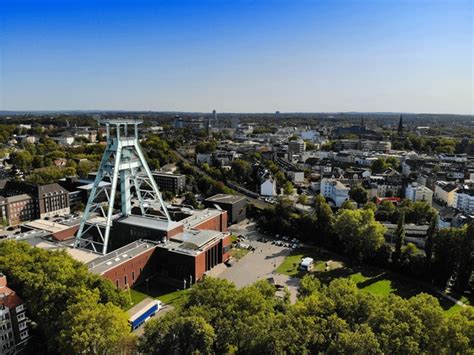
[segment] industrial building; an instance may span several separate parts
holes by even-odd
[[[247,201],[245,197],[237,195],[218,194],[208,198],[204,200],[204,205],[207,207],[213,208],[217,207],[223,210],[227,211],[228,223],[229,224],[239,223],[246,218],[246,211]]]

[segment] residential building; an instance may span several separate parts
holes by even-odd
[[[461,210],[461,211],[470,213],[474,212],[474,188],[467,186],[463,186],[455,192],[454,205],[457,209]]]
[[[441,181],[436,181],[435,185],[434,196],[435,200],[449,207],[455,206],[455,193],[458,188],[457,184],[451,182]]]
[[[306,143],[302,140],[293,140],[288,143],[288,158],[290,161],[294,158],[293,157],[301,154],[305,151],[306,145]]]
[[[9,288],[7,284],[7,279],[5,275],[0,272],[0,354],[15,354],[21,351],[27,344],[30,335],[29,334],[26,312],[26,308],[22,299],[17,295],[15,291]]]
[[[430,206],[432,203],[433,195],[433,191],[426,187],[426,186],[419,184],[417,182],[413,182],[409,184],[408,185],[405,190],[405,198],[410,200],[414,202],[417,201],[424,201],[428,203]]]
[[[345,201],[349,199],[349,187],[346,186],[339,181],[335,179],[322,178],[321,183],[321,194],[327,199],[333,202],[336,207],[340,207]]]
[[[260,185],[260,195],[263,196],[277,196],[276,186],[276,182],[273,178],[269,177],[269,178],[264,179],[262,183]]]

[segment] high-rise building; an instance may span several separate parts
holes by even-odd
[[[288,157],[290,160],[292,159],[294,155],[298,155],[303,153],[304,152],[306,147],[306,143],[302,140],[292,140],[294,141],[290,141],[288,145]]]
[[[218,127],[218,119],[216,110],[213,110],[212,113],[212,119],[214,122],[214,126],[217,127]]]

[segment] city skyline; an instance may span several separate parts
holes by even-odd
[[[0,0],[0,37],[3,43],[0,48],[0,110],[105,110],[207,112],[213,109],[222,112],[396,112],[473,114],[473,90],[472,1],[466,1],[336,1],[332,2],[314,1],[246,1],[236,4],[230,1],[170,2],[132,1],[72,2],[56,1],[20,1],[12,3]]]

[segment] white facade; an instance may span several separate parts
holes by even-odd
[[[410,200],[414,202],[417,201],[424,201],[428,203],[430,206],[432,203],[433,195],[433,191],[426,187],[415,182],[408,185],[405,190],[405,197]]]
[[[455,194],[457,189],[454,185],[454,184],[446,182],[447,181],[437,181],[435,184],[435,188],[434,195],[435,199],[444,203],[448,206],[450,207],[455,205]]]
[[[298,184],[302,184],[304,181],[304,172],[297,172],[289,171],[288,174],[291,179],[293,183]]]
[[[273,179],[268,178],[261,184],[260,189],[260,195],[265,196],[277,196],[276,185],[276,181],[272,180]]]
[[[323,178],[321,181],[321,194],[326,198],[328,198],[335,202],[336,207],[340,207],[345,201],[349,199],[349,191],[350,189],[339,181],[335,179],[329,179]]]
[[[460,190],[455,193],[454,204],[455,207],[465,212],[469,213],[474,212],[474,193],[472,193],[472,190]]]

